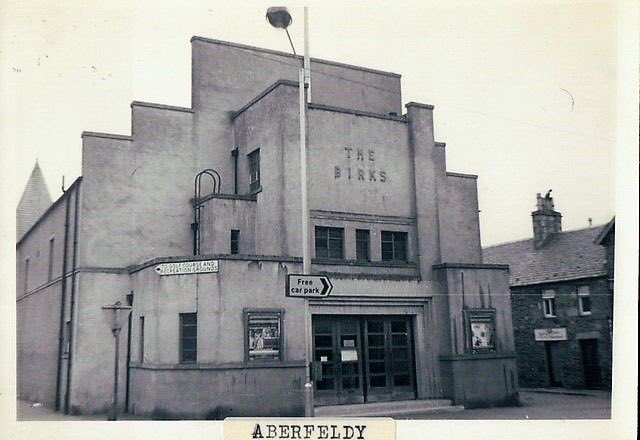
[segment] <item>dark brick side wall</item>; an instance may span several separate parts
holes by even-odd
[[[609,290],[606,277],[511,288],[513,322],[520,386],[525,387],[550,387],[547,369],[544,343],[535,341],[534,336],[534,329],[567,327],[567,340],[560,342],[558,352],[561,364],[561,382],[564,387],[576,389],[585,388],[580,339],[597,337],[598,353],[602,387],[606,389],[611,389],[611,358],[612,346],[610,320],[613,316],[613,297]],[[592,309],[591,315],[583,316],[579,315],[577,287],[581,285],[589,285]],[[551,289],[555,290],[556,318],[544,318],[542,306],[542,290]]]

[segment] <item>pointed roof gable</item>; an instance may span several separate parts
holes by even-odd
[[[37,160],[16,209],[16,216],[17,240],[19,241],[22,237],[36,222],[52,203],[52,201],[41,170]]]

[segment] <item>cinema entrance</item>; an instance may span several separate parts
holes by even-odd
[[[314,381],[314,402],[316,406],[414,399],[416,398],[412,318],[404,316],[333,316],[313,316],[313,358],[322,374],[320,379]]]

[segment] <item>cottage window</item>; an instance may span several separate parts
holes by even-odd
[[[260,310],[245,310],[245,361],[257,361],[282,360],[282,310],[262,309]]]
[[[544,317],[550,318],[556,316],[555,297],[555,292],[552,290],[545,290],[542,295],[543,305],[543,309]]]
[[[578,286],[578,299],[579,311],[580,315],[591,315],[592,308],[591,304],[590,291],[589,286]]]
[[[197,313],[182,313],[180,316],[180,363],[195,363],[197,360]]]
[[[390,261],[407,262],[407,232],[386,231],[382,231],[381,235],[381,239],[382,261]]]
[[[233,254],[238,254],[239,252],[240,231],[238,230],[231,230],[230,239],[230,253]]]
[[[316,258],[322,258],[343,259],[343,251],[344,231],[342,228],[324,227],[315,226],[315,248]]]
[[[356,229],[356,260],[361,261],[370,261],[370,231],[368,230]]]
[[[248,155],[249,165],[249,180],[250,192],[258,191],[261,187],[260,182],[260,151],[261,150],[257,149]]]

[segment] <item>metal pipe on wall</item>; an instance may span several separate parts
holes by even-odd
[[[64,227],[62,271],[61,278],[61,293],[60,310],[59,325],[58,346],[57,365],[56,380],[55,403],[55,410],[58,411],[60,410],[62,364],[62,359],[64,339],[64,330],[66,299],[66,283],[68,238],[70,202],[70,194],[68,190],[62,194],[66,197],[65,204],[65,218]]]
[[[79,212],[79,195],[82,176],[75,182],[74,189],[74,214],[73,247],[71,285],[70,312],[70,323],[68,339],[69,348],[67,366],[67,371],[64,410],[67,415],[70,409],[70,399],[71,379],[73,352],[73,345],[74,339],[73,337],[75,325],[75,317],[76,277],[78,238]]]

